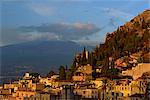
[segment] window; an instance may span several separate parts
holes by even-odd
[[[87,93],[85,92],[87,91],[83,91],[83,94]]]
[[[141,85],[141,80],[140,82],[140,87]]]
[[[110,88],[113,90],[114,90],[114,87]]]
[[[116,96],[119,96],[119,93],[116,93]]]
[[[114,96],[114,92],[112,92],[112,96]]]
[[[17,96],[19,96],[19,93],[17,93]]]
[[[123,93],[121,93],[121,96],[123,96]]]

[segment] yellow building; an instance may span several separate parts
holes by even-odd
[[[11,95],[12,93],[12,89],[1,89],[0,92],[0,94],[5,95]]]
[[[23,79],[19,80],[19,83],[18,84],[22,86],[20,87],[26,87],[31,88],[33,83],[34,82],[30,79]]]
[[[19,87],[21,87],[21,85],[17,83],[11,83],[9,84],[4,84],[4,89],[14,89],[14,93],[17,89],[18,90]]]
[[[50,93],[46,93],[42,92],[43,93],[37,93],[33,96],[29,97],[25,97],[25,100],[53,100],[51,98],[51,94]]]
[[[145,94],[146,92],[147,85],[147,81],[144,79],[140,78],[136,80],[134,80],[124,79],[118,81],[120,82],[116,82],[113,86],[112,84],[108,86],[110,87],[107,88],[107,91],[115,92],[119,92],[123,93],[123,96],[126,97],[130,96],[134,94]]]
[[[72,78],[74,81],[85,81],[85,78],[84,74],[80,72],[76,72]]]
[[[148,82],[147,80],[142,78],[138,78],[137,80],[132,81],[132,94],[137,94],[135,93],[141,94],[145,94],[146,92],[146,90]]]
[[[23,80],[19,80],[19,83],[20,87],[32,89],[30,90],[34,91],[41,90],[45,88],[45,84],[43,83],[32,83],[34,82],[30,79],[21,79]]]
[[[49,78],[50,77],[40,77],[40,78],[39,82],[46,85],[52,86],[52,84],[55,80],[59,78],[59,75],[53,75]]]
[[[74,94],[79,95],[81,95],[83,99],[84,98],[92,98],[94,100],[94,99],[98,99],[98,89],[96,88],[80,88],[78,89],[74,89],[73,93],[74,91]]]
[[[90,64],[86,64],[88,65],[79,66],[76,71],[73,77],[72,76],[73,81],[84,81],[92,79],[92,71],[93,73],[92,66]]]
[[[25,90],[27,91],[19,90],[17,91],[16,92],[16,100],[24,100],[25,97],[30,97],[35,95],[37,93],[35,91]]]
[[[90,82],[95,85],[95,88],[101,88],[102,87],[104,83],[103,84],[103,79],[98,78],[95,80],[91,80]]]
[[[12,95],[0,95],[0,100],[16,100],[16,98],[11,96]]]
[[[43,84],[37,83],[33,83],[31,89],[33,91],[39,91],[44,89],[45,87],[45,85]]]
[[[47,77],[41,77],[39,81],[40,83],[51,86],[52,84],[52,79]]]
[[[123,95],[124,97],[129,96],[132,94],[132,85],[130,80],[120,80],[119,83],[118,83],[110,88],[113,90],[111,91],[115,92],[119,92],[123,93]]]
[[[135,67],[131,67],[133,68],[125,71],[122,71],[122,75],[125,76],[132,76],[134,80],[142,76],[143,74],[144,73],[150,71],[150,63],[141,63],[139,64]]]

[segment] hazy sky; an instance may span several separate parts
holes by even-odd
[[[0,5],[1,11],[1,38],[0,45],[4,45],[18,43],[27,41],[40,40],[61,40],[74,41],[78,43],[91,45],[95,45],[100,43],[104,41],[106,33],[114,31],[117,27],[132,19],[132,18],[145,10],[149,8],[149,0],[2,0]]]

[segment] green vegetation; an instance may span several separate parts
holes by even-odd
[[[40,74],[38,73],[30,73],[30,76],[35,77],[39,77]]]
[[[33,83],[35,83],[39,82],[39,75],[41,74],[37,73],[30,73],[30,76],[34,77],[32,79]]]
[[[120,71],[118,70],[120,69],[114,68],[110,69],[108,69],[107,72],[108,75],[118,75]]]
[[[66,75],[65,68],[64,66],[60,66],[59,71],[59,76],[60,74],[59,78],[60,76],[60,80],[65,80],[66,79]]]
[[[150,24],[148,20],[148,12],[146,11],[144,12],[133,19],[129,22],[122,26],[118,27],[118,29],[112,33],[107,33],[106,40],[104,44],[101,44],[95,48],[92,52],[89,53],[89,59],[86,59],[85,56],[85,47],[82,53],[84,57],[80,58],[78,63],[81,65],[90,64],[95,67],[99,66],[97,65],[99,64],[103,66],[102,69],[102,73],[104,74],[108,74],[117,75],[119,71],[118,70],[113,68],[111,69],[109,69],[110,65],[109,66],[110,60],[109,62],[109,57],[111,57],[113,58],[113,62],[111,62],[111,67],[115,66],[114,65],[114,61],[121,57],[127,56],[128,58],[130,54],[135,53],[140,51],[145,52],[149,52],[148,49],[149,51],[150,30],[147,28],[150,28]],[[138,59],[138,62],[141,62],[141,59]],[[96,63],[99,62],[101,63]]]
[[[71,70],[67,70],[66,75],[66,80],[71,80],[72,79],[72,75],[73,75]]]
[[[145,12],[139,15],[133,19],[129,22],[125,23],[125,25],[118,27],[119,28],[115,31],[111,33],[107,33],[105,42],[104,43],[97,46],[91,52],[87,52],[86,48],[84,46],[83,52],[78,55],[74,58],[69,70],[64,67],[65,66],[60,66],[59,72],[60,76],[60,80],[66,80],[64,79],[70,80],[79,66],[88,64],[92,65],[94,70],[92,74],[94,78],[97,74],[95,69],[96,67],[100,67],[102,68],[101,73],[101,75],[117,75],[121,72],[119,71],[121,70],[114,68],[115,64],[115,61],[120,58],[123,57],[123,61],[128,65],[126,66],[133,66],[128,63],[130,59],[129,58],[130,55],[134,53],[136,53],[142,51],[143,55],[137,60],[139,62],[137,63],[143,62],[147,62],[148,60],[148,58],[144,57],[144,53],[148,53],[149,51],[149,46],[150,34],[149,36],[150,30],[149,31],[150,24],[147,17],[149,17],[147,12],[145,10]],[[53,74],[52,72],[48,74],[50,75]]]
[[[55,72],[51,70],[47,75],[48,78],[49,76],[49,78],[55,74],[57,74]]]

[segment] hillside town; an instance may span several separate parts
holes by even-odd
[[[35,72],[28,72],[24,73],[23,77],[17,80],[8,82],[0,86],[0,100],[150,100],[150,54],[149,49],[150,51],[149,41],[150,23],[150,18],[148,17],[150,10],[146,10],[140,15],[139,15],[123,26],[120,26],[116,31],[112,33],[108,33],[106,37],[105,43],[99,45],[91,52],[84,48],[83,52],[75,54],[74,58],[70,67],[64,66],[60,66],[59,71],[60,72],[56,72],[52,70],[45,76]]]
[[[149,100],[150,96],[150,63],[143,62],[139,62],[138,59],[139,58],[141,53],[140,52],[129,56],[129,61],[127,62],[123,61],[124,57],[118,59],[114,62],[115,64],[112,69],[111,63],[109,66],[109,70],[112,70],[113,68],[121,70],[120,72],[117,71],[118,75],[115,75],[116,71],[113,75],[106,74],[106,75],[102,74],[102,67],[103,66],[99,65],[95,67],[88,63],[80,64],[78,62],[79,58],[82,59],[88,60],[89,58],[89,52],[84,48],[83,52],[75,55],[75,69],[71,78],[69,76],[67,79],[67,74],[73,70],[74,69],[69,69],[62,66],[60,67],[59,72],[60,73],[56,73],[52,71],[46,76],[42,76],[38,73],[34,73],[26,72],[23,77],[18,80],[8,83],[3,84],[0,89],[0,96],[1,100]],[[109,57],[109,58],[109,63],[113,62],[111,57]],[[126,68],[128,63],[129,64],[133,66],[132,67]]]
[[[1,100],[149,100],[150,96],[150,67],[149,69],[150,63],[139,63],[134,67],[130,70],[124,71],[118,76],[104,76],[96,77],[95,80],[92,76],[93,71],[96,70],[96,73],[101,73],[101,69],[99,68],[93,69],[91,65],[89,64],[81,66],[78,66],[78,67],[73,76],[71,80],[60,80],[60,75],[58,74],[54,74],[49,77],[43,77],[39,75],[36,73],[31,73],[27,72],[21,79],[9,83],[5,83],[4,85],[0,87],[0,96]],[[147,71],[140,72],[142,71],[140,67],[147,70]]]

